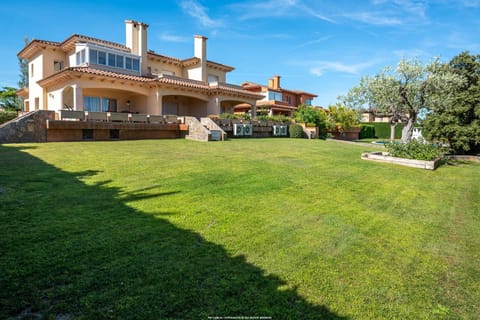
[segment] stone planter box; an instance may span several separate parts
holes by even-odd
[[[433,170],[437,168],[441,163],[441,159],[437,159],[432,161],[418,160],[399,158],[389,156],[387,152],[370,152],[368,153],[364,153],[361,155],[361,159],[366,160],[381,162],[392,163],[400,165],[429,170]]]

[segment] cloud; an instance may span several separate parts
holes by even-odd
[[[222,25],[222,22],[219,20],[215,20],[209,17],[207,13],[207,9],[198,2],[194,0],[185,0],[180,3],[181,9],[182,7],[183,12],[189,15],[198,20],[201,25],[205,27],[218,27]]]
[[[299,0],[270,0],[266,1],[253,1],[241,4],[236,4],[232,6],[243,13],[239,18],[241,20],[245,20],[270,17],[278,17],[293,16],[300,12],[305,13],[310,16],[318,19],[330,22],[334,22],[333,20],[309,7]]]
[[[426,20],[426,11],[427,5],[425,1],[419,0],[372,0],[369,5],[362,6],[361,10],[345,12],[339,15],[345,18],[371,25],[380,26],[397,26],[414,22],[417,24]]]
[[[178,36],[166,33],[163,33],[159,35],[159,39],[166,42],[170,42],[179,43],[188,42],[188,39],[184,37],[180,36]]]
[[[378,25],[389,26],[400,25],[404,23],[400,18],[394,17],[389,17],[384,15],[386,14],[379,12],[357,12],[355,13],[347,13],[343,15],[345,17],[349,19],[359,21],[367,24],[374,25]]]
[[[325,36],[323,37],[309,41],[302,43],[293,48],[294,50],[297,49],[313,45],[315,44],[324,42],[332,38],[332,36]]]
[[[363,63],[357,64],[344,64],[340,62],[330,61],[315,61],[310,63],[310,64],[314,65],[309,69],[310,73],[317,76],[321,76],[328,72],[334,72],[345,73],[353,75],[358,75],[364,70],[375,65],[378,61],[371,61]]]

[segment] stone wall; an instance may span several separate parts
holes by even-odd
[[[48,111],[40,110],[38,111],[30,112],[1,125],[0,126],[0,143],[12,143],[35,142],[43,142],[47,141],[47,130],[46,125],[47,119],[55,119],[55,111]]]

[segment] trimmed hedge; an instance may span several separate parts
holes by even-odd
[[[362,123],[362,125],[373,125],[374,127],[374,138],[385,139],[389,139],[390,137],[390,125],[389,123],[381,122],[370,122],[366,123]],[[395,127],[395,139],[399,139],[401,138],[402,126],[403,125],[399,124]]]
[[[375,128],[373,125],[367,124],[361,124],[360,127],[360,131],[359,138],[362,139],[367,139],[374,138],[375,136]]]
[[[304,136],[303,128],[301,125],[297,124],[290,124],[289,127],[289,132],[290,138],[303,138]]]

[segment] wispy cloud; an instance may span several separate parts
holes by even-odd
[[[389,26],[400,25],[404,23],[400,18],[394,17],[389,17],[384,15],[384,13],[378,12],[356,12],[354,13],[345,13],[343,16],[349,19],[361,22],[372,25],[380,25]]]
[[[328,72],[333,72],[344,73],[354,75],[359,75],[362,71],[375,65],[378,62],[377,61],[369,61],[364,63],[354,64],[345,64],[340,62],[332,61],[315,61],[311,62],[312,67],[309,69],[310,73],[317,76],[321,76]]]
[[[185,37],[174,35],[167,33],[163,33],[158,36],[158,38],[161,40],[166,42],[170,42],[179,43],[188,42],[188,39]]]
[[[210,17],[207,12],[207,9],[198,2],[194,0],[185,0],[180,3],[180,7],[182,8],[183,12],[191,16],[197,20],[202,26],[207,27],[212,27],[212,28],[221,26],[223,23],[219,20],[215,20]]]
[[[323,36],[325,37],[320,37],[320,38],[305,42],[298,45],[293,48],[295,50],[301,48],[302,48],[320,43],[324,42],[332,38],[332,36]]]
[[[372,0],[369,5],[362,6],[361,10],[357,11],[353,10],[342,13],[340,16],[355,21],[371,25],[380,26],[397,26],[407,24],[414,22],[418,23],[425,21],[427,4],[424,0]]]
[[[480,0],[460,0],[459,3],[466,7],[475,8],[476,8],[480,7]]]
[[[299,13],[303,15],[307,14],[309,16],[322,20],[330,22],[334,22],[333,20],[320,12],[315,10],[308,6],[300,0],[269,0],[265,1],[252,1],[240,4],[236,4],[232,6],[242,12],[239,18],[241,20],[246,20],[270,17],[280,17],[293,16]]]

